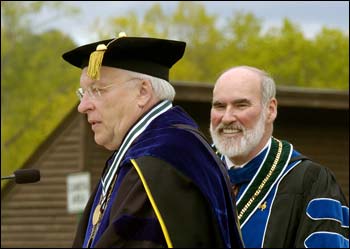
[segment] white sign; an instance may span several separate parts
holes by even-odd
[[[78,172],[80,173],[75,173],[67,175],[67,209],[69,213],[81,213],[84,209],[87,203],[90,196],[90,173],[88,172]]]

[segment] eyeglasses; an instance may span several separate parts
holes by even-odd
[[[107,89],[113,86],[117,86],[116,83],[113,83],[103,87],[98,87],[93,84],[88,87],[84,90],[83,88],[78,88],[76,91],[76,93],[80,101],[81,101],[86,93],[87,92],[89,97],[93,99],[96,99],[102,96],[102,93]],[[120,86],[125,84],[126,83],[137,79],[138,80],[142,80],[139,78],[133,78],[121,83],[117,84]]]

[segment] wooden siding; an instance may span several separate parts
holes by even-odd
[[[332,170],[343,191],[349,201],[349,127],[348,110],[340,110],[320,109],[293,107],[281,107],[275,125],[275,136],[287,140],[292,143],[297,150],[310,158]]]
[[[24,248],[67,248],[71,246],[79,218],[79,214],[69,214],[67,210],[67,199],[66,178],[68,174],[88,170],[90,171],[92,191],[99,179],[106,159],[110,156],[111,152],[106,150],[102,147],[95,144],[92,132],[86,121],[86,117],[78,113],[75,107],[63,123],[49,139],[38,150],[27,163],[27,166],[39,169],[41,174],[41,180],[37,183],[21,185],[15,185],[11,183],[2,191],[1,211],[1,247]]]
[[[66,206],[66,177],[69,173],[80,171],[79,162],[81,130],[79,126],[81,122],[81,116],[74,115],[73,119],[69,120],[67,127],[63,130],[53,139],[52,143],[40,149],[40,153],[35,160],[29,163],[32,167],[40,169],[41,179],[38,183],[8,186],[6,193],[2,193],[1,210],[1,247],[24,248],[46,248],[69,247],[76,229],[77,216],[68,214]]]
[[[88,170],[91,174],[91,186],[94,188],[101,174],[106,159],[110,156],[111,152],[95,144],[92,132],[83,115],[77,113],[75,107],[61,124],[24,165],[27,168],[38,168],[41,172],[41,181],[33,184],[19,185],[9,184],[2,190],[1,213],[1,247],[32,248],[66,248],[71,246],[79,216],[68,214],[66,199],[66,176],[71,173]],[[301,152],[333,170],[344,191],[349,199],[349,141],[348,98],[347,93],[331,92],[312,92],[289,89],[279,89],[279,104],[278,115],[275,125],[275,137],[290,141]],[[182,84],[175,84],[177,92],[177,97],[174,103],[182,106],[199,124],[203,132],[209,137],[209,126],[210,106],[212,86],[206,85],[186,86]]]

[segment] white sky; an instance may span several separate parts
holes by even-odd
[[[283,18],[287,18],[295,24],[299,25],[302,29],[306,37],[313,37],[324,26],[331,28],[338,28],[348,33],[349,27],[349,1],[248,1],[201,1],[206,7],[207,13],[212,14],[217,14],[221,19],[230,16],[236,11],[240,10],[253,13],[256,17],[261,19],[265,29],[272,26],[279,27],[282,23]],[[131,10],[141,15],[157,2],[161,3],[163,10],[171,12],[176,8],[178,1],[81,1],[66,1],[66,5],[73,5],[81,8],[81,14],[75,18],[58,19],[43,26],[44,28],[55,27],[64,30],[80,45],[85,43],[94,42],[96,39],[91,31],[91,27],[96,18],[99,18],[101,22],[110,18],[119,16],[123,16]],[[43,15],[50,15],[50,13],[43,13]]]

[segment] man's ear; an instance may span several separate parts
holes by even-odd
[[[146,79],[142,79],[141,84],[139,84],[138,89],[138,103],[140,107],[143,107],[147,105],[151,101],[153,94],[153,90],[152,85],[150,81]]]
[[[267,120],[267,121],[271,123],[273,123],[277,116],[277,99],[273,98],[269,101],[268,107]]]

